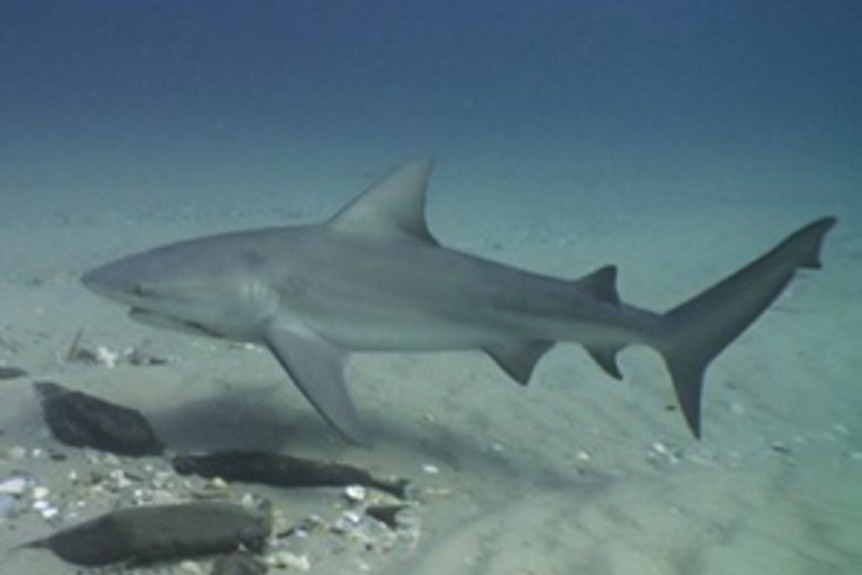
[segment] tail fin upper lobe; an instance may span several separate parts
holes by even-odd
[[[680,407],[693,434],[700,438],[700,408],[704,373],[708,365],[726,346],[743,332],[778,296],[789,283],[797,269],[815,269],[821,267],[819,254],[825,234],[833,227],[838,219],[827,217],[813,222],[790,235],[769,252],[707,290],[668,312],[663,316],[661,333],[654,345],[663,356],[669,371]]]

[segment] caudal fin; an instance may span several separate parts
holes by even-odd
[[[761,315],[791,281],[797,269],[816,269],[821,267],[819,254],[824,237],[837,221],[835,217],[827,217],[813,222],[790,235],[769,252],[707,290],[668,312],[663,317],[661,335],[655,346],[663,356],[669,371],[680,407],[693,434],[700,438],[700,411],[704,372],[711,361]]]

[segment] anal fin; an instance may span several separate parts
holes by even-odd
[[[586,351],[607,374],[618,380],[622,379],[622,374],[617,363],[617,355],[622,346],[599,346],[593,345],[586,347]]]
[[[499,367],[520,384],[524,385],[528,383],[537,362],[555,343],[550,341],[532,341],[534,342],[489,346],[482,349],[492,358]]]

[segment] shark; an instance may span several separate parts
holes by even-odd
[[[122,258],[86,272],[80,279],[90,290],[127,306],[132,319],[155,326],[265,346],[325,421],[350,441],[367,445],[369,437],[346,387],[345,366],[351,352],[482,350],[515,382],[527,385],[540,358],[559,342],[579,343],[609,376],[621,380],[618,352],[631,345],[647,345],[663,357],[680,410],[693,436],[701,437],[701,403],[705,373],[711,362],[773,303],[800,270],[821,268],[820,253],[825,236],[838,219],[824,216],[793,232],[767,252],[709,288],[663,313],[622,302],[616,287],[617,268],[609,264],[574,280],[524,270],[443,246],[430,231],[426,221],[426,195],[433,162],[420,157],[397,168],[322,222],[224,233],[181,241]]]

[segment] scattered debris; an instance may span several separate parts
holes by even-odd
[[[400,512],[415,508],[416,490],[407,479],[377,477],[365,469],[342,464],[255,451],[229,451],[203,455],[183,455],[162,459],[126,459],[121,456],[165,455],[166,447],[140,412],[46,380],[32,384],[52,436],[63,445],[85,448],[80,452],[31,445],[3,448],[0,461],[15,464],[12,471],[0,475],[0,521],[7,522],[29,517],[59,530],[52,535],[19,547],[48,549],[64,561],[83,566],[122,564],[122,568],[162,561],[172,563],[165,572],[193,575],[260,575],[268,570],[311,571],[309,555],[322,541],[339,549],[351,548],[362,553],[385,553],[400,545],[415,545],[419,537],[418,516]],[[303,519],[287,518],[282,509],[256,510],[260,498],[232,482],[256,483],[278,487],[342,487],[334,501],[335,513],[312,514]],[[119,353],[106,347],[84,348],[79,331],[65,359],[106,367],[164,363],[132,347]],[[26,377],[25,371],[0,368],[0,377]],[[55,464],[63,467],[43,476],[41,471]],[[34,475],[13,470],[24,465]]]
[[[129,347],[120,351],[113,350],[105,346],[98,346],[92,349],[82,345],[83,330],[78,330],[64,358],[67,363],[81,363],[91,365],[99,365],[109,368],[113,368],[122,363],[127,363],[134,366],[147,366],[162,365],[169,363],[167,359],[153,355],[138,347]]]
[[[134,507],[115,511],[58,532],[46,538],[28,543],[22,547],[46,548],[68,562],[88,566],[99,566],[131,561],[144,564],[165,560],[203,556],[234,551],[241,547],[256,552],[261,551],[271,529],[271,515],[268,510],[255,510],[224,502],[192,502],[174,505]]]
[[[387,505],[376,505],[370,506],[365,509],[366,514],[376,520],[384,524],[390,529],[397,529],[399,526],[398,513],[411,506],[403,504],[389,504]]]
[[[366,500],[367,496],[367,492],[364,486],[360,485],[348,485],[344,491],[345,496],[348,501],[355,503],[360,503]]]
[[[98,359],[95,352],[81,345],[81,341],[83,336],[83,330],[79,329],[75,334],[71,344],[64,357],[65,361],[71,363],[98,364]]]
[[[351,509],[344,512],[332,523],[331,530],[340,534],[346,534],[355,530],[362,522],[363,516],[360,512]]]
[[[671,464],[677,464],[682,457],[682,449],[671,449],[663,443],[657,441],[652,444],[648,450],[646,456],[647,461],[655,465],[664,463]]]
[[[409,481],[405,479],[383,480],[375,477],[365,470],[348,465],[324,462],[283,455],[252,451],[226,451],[205,455],[182,455],[172,458],[172,464],[177,472],[183,474],[195,474],[208,478],[219,477],[225,480],[258,483],[282,487],[338,487],[363,486],[377,489],[401,499],[410,499],[413,491]]]
[[[155,434],[150,424],[142,414],[135,410],[111,403],[91,395],[71,390],[52,382],[36,382],[34,387],[39,397],[44,417],[54,437],[62,443],[76,447],[89,447],[118,454],[134,456],[155,455],[162,453],[165,447]]]
[[[14,496],[19,496],[24,494],[32,485],[32,479],[18,475],[0,481],[0,494]]]
[[[267,555],[266,560],[268,565],[278,569],[290,569],[305,572],[309,571],[311,567],[308,557],[304,555],[298,555],[285,550],[280,550]]]
[[[156,366],[168,363],[167,359],[153,355],[137,347],[125,348],[121,354],[121,358],[125,361],[134,366]]]
[[[267,564],[246,551],[236,551],[215,561],[210,575],[260,575],[266,573],[268,569]]]

